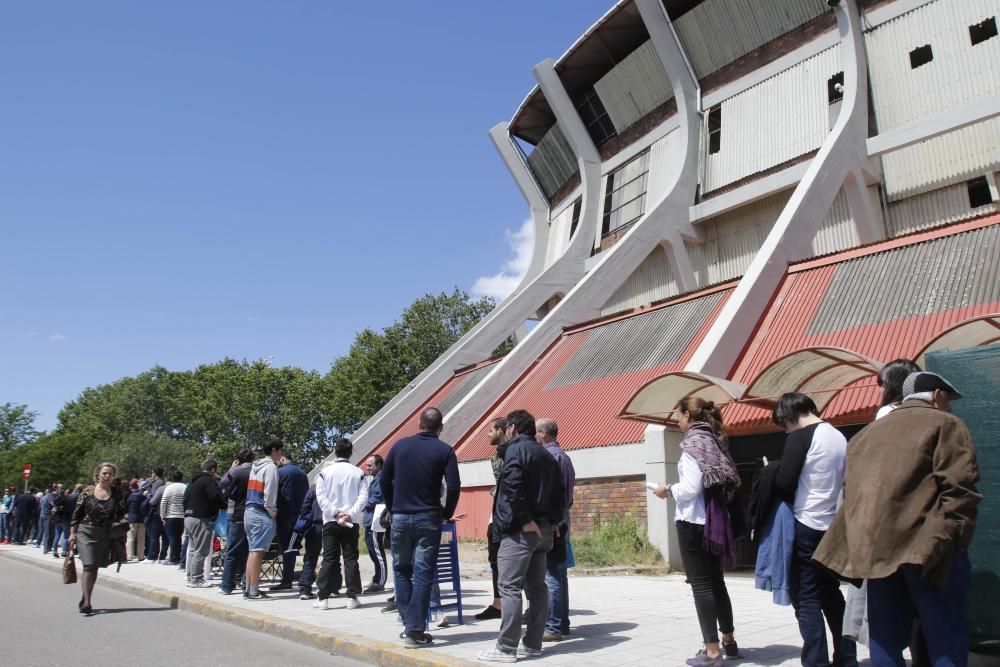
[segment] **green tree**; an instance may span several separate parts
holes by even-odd
[[[84,479],[89,479],[97,465],[106,461],[114,463],[118,468],[120,476],[124,478],[141,478],[146,476],[153,467],[163,466],[166,471],[181,470],[187,477],[199,470],[202,462],[213,453],[203,446],[189,440],[169,438],[162,436],[148,436],[137,434],[130,434],[113,443],[96,447],[85,454],[78,462],[78,476]],[[228,466],[229,460],[219,460],[220,468]]]
[[[0,453],[0,481],[4,486],[17,485],[22,482],[22,470],[26,464],[32,464],[31,484],[39,488],[55,482],[70,484],[83,481],[89,481],[90,475],[80,476],[80,462],[89,452],[89,443],[78,437],[55,434],[50,434],[10,451]]]
[[[8,451],[37,439],[42,434],[34,428],[34,422],[37,417],[37,412],[28,409],[27,405],[17,405],[9,403],[0,404],[0,451]]]
[[[452,293],[428,294],[416,300],[404,310],[400,318],[381,332],[365,329],[357,335],[347,355],[336,359],[326,377],[326,410],[330,426],[339,433],[350,433],[357,429],[410,382],[482,319],[495,305],[488,296],[474,301],[468,293],[456,289]]]

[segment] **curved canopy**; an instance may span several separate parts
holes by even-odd
[[[1000,342],[1000,313],[973,318],[959,323],[935,337],[916,355],[915,362],[922,368],[926,368],[926,354],[940,350],[956,350],[972,348]]]
[[[620,418],[666,425],[677,425],[675,407],[680,400],[689,396],[696,396],[719,405],[737,400],[742,396],[745,386],[740,383],[692,372],[679,371],[666,374],[647,383],[630,399],[619,415]]]
[[[773,403],[782,393],[797,392],[810,395],[821,412],[839,392],[855,381],[879,372],[881,363],[851,350],[833,347],[810,347],[793,352],[773,362],[758,374],[746,390],[742,398],[744,402]]]

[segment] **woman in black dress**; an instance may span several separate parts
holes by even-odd
[[[98,569],[110,565],[112,553],[111,527],[125,516],[127,510],[122,494],[112,487],[112,481],[117,475],[117,467],[111,463],[102,463],[95,469],[95,486],[81,494],[72,516],[69,543],[70,550],[76,545],[83,569],[81,577],[82,597],[79,603],[80,613],[91,614],[91,595],[97,579]]]

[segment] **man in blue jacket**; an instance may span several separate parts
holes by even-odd
[[[389,452],[382,470],[381,487],[387,511],[391,512],[391,534],[396,604],[405,625],[404,646],[411,648],[430,645],[432,638],[425,630],[429,609],[432,581],[440,543],[442,521],[451,519],[458,502],[461,485],[455,451],[438,437],[443,429],[443,416],[437,408],[431,407],[421,413],[419,424],[420,433],[397,441]],[[442,477],[446,479],[446,499],[443,509],[440,501]]]
[[[278,470],[278,493],[277,526],[278,543],[283,552],[282,576],[279,583],[270,587],[270,591],[289,590],[293,588],[293,575],[298,551],[288,551],[299,512],[310,486],[307,474],[294,462],[286,458],[282,460]]]
[[[382,456],[375,454],[368,458],[365,464],[366,473],[370,476],[368,498],[364,511],[363,518],[366,546],[374,567],[374,573],[371,583],[364,589],[364,593],[383,592],[387,577],[387,571],[385,555],[385,531],[373,532],[373,524],[375,505],[382,504],[384,500],[381,488],[381,471],[384,461]]]

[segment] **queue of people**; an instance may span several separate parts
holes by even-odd
[[[775,603],[793,606],[802,639],[802,665],[857,666],[857,640],[869,643],[872,665],[903,665],[903,649],[910,647],[915,665],[965,665],[969,649],[964,608],[970,582],[969,548],[980,500],[975,448],[968,430],[949,408],[962,395],[948,380],[898,359],[879,373],[883,399],[876,420],[848,441],[841,432],[822,419],[811,397],[787,393],[775,402],[771,419],[788,434],[781,460],[765,464],[755,481],[748,525],[737,495],[740,481],[718,405],[692,396],[675,406],[682,437],[677,482],[651,487],[655,496],[675,503],[676,534],[704,645],[687,663],[693,667],[718,667],[740,654],[724,571],[735,564],[736,540],[749,532],[758,545],[756,584],[773,594]],[[462,488],[454,449],[440,440],[444,417],[435,407],[421,412],[418,433],[395,442],[385,458],[374,454],[358,466],[350,463],[354,447],[348,439],[337,440],[334,458],[319,471],[312,486],[302,469],[287,459],[281,440],[266,442],[259,457],[245,449],[222,476],[210,458],[185,485],[183,473],[155,468],[146,480],[121,481],[112,462],[99,465],[92,486],[68,491],[56,483],[42,495],[5,493],[1,523],[5,540],[35,543],[57,557],[76,549],[82,564],[80,612],[90,613],[98,569],[128,560],[174,565],[184,570],[188,587],[207,588],[213,533],[226,538],[218,593],[259,601],[278,591],[295,589],[318,610],[331,609],[331,600],[345,596],[347,610],[360,608],[360,596],[385,591],[388,573],[387,548],[391,551],[394,595],[383,610],[397,613],[404,647],[417,648],[433,644],[428,623],[437,593],[435,572],[443,522],[453,520]],[[559,443],[557,422],[517,410],[487,423],[495,482],[487,543],[493,581],[493,602],[475,616],[478,620],[500,619],[497,642],[476,656],[482,662],[510,663],[541,655],[544,642],[558,642],[571,632],[567,568],[575,470]],[[260,587],[262,568],[276,536],[282,577],[265,592]],[[375,573],[363,587],[358,560],[362,535]],[[845,602],[840,582],[855,584]],[[304,545],[302,567],[296,578],[295,563]]]

